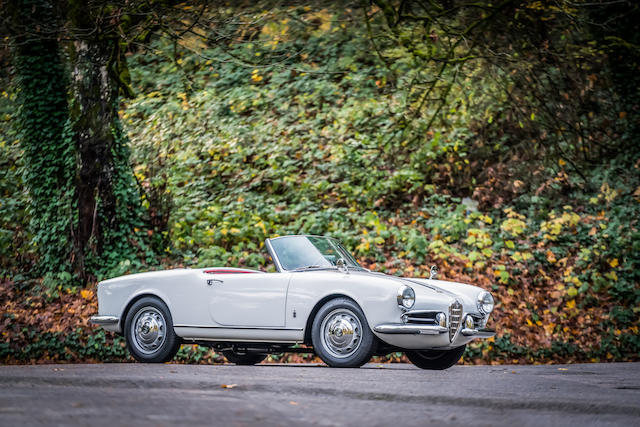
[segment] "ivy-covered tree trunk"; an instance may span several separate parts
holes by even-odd
[[[56,23],[53,4],[45,0],[22,0],[12,5],[14,35],[12,39],[14,61],[20,108],[17,122],[25,160],[24,175],[31,199],[30,226],[33,236],[32,241],[39,256],[37,270],[42,273],[64,273],[70,270],[71,245],[70,240],[73,218],[73,181],[75,166],[74,146],[68,127],[67,82],[56,36]]]
[[[104,266],[109,266],[132,252],[131,238],[134,226],[140,222],[140,200],[129,163],[129,152],[122,133],[117,113],[118,97],[118,86],[113,74],[114,58],[120,57],[118,40],[111,38],[99,38],[92,40],[79,39],[73,42],[72,63],[72,100],[71,113],[78,160],[76,187],[78,218],[75,236],[77,264],[81,273],[94,272]]]
[[[128,75],[117,26],[104,25],[102,13],[116,13],[110,9],[105,11],[102,4],[78,0],[68,2],[64,8],[49,0],[18,0],[5,8],[11,14],[13,53],[21,106],[18,116],[18,124],[25,156],[25,178],[31,198],[31,219],[32,241],[38,253],[38,272],[55,274],[48,283],[57,286],[57,281],[70,279],[68,273],[73,271],[84,281],[105,274],[119,263],[129,261],[140,248],[141,240],[135,238],[134,228],[142,227],[140,197],[129,162],[129,150],[117,114],[119,88],[125,86],[128,95],[132,93],[126,82]],[[72,41],[68,44],[70,80],[65,72],[58,38],[64,21]]]
[[[76,188],[78,211],[78,221],[75,238],[80,270],[85,270],[84,261],[86,253],[90,250],[90,240],[94,245],[94,250],[101,253],[104,243],[102,238],[105,226],[115,219],[114,214],[115,197],[112,186],[114,170],[111,151],[114,144],[112,128],[116,113],[115,104],[117,97],[117,90],[111,82],[107,67],[112,49],[108,41],[92,42],[81,40],[73,42],[73,62],[72,85],[73,100],[71,114],[78,155],[78,170],[76,182]],[[102,218],[107,219],[107,223],[103,225]]]

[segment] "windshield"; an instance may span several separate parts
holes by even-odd
[[[353,256],[336,240],[328,237],[310,236],[286,236],[270,240],[271,245],[279,262],[284,270],[336,268],[336,263],[338,259],[343,259],[348,267],[362,269]]]

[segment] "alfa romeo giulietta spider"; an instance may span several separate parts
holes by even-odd
[[[492,337],[496,332],[485,327],[495,304],[490,293],[476,286],[434,279],[437,269],[432,268],[430,278],[404,278],[370,271],[362,267],[343,245],[328,236],[292,235],[266,239],[265,246],[275,265],[276,272],[264,272],[250,269],[219,267],[196,269],[177,269],[128,275],[99,282],[98,290],[99,313],[91,318],[92,323],[125,336],[129,351],[136,360],[143,362],[163,362],[172,360],[182,343],[206,345],[219,351],[232,363],[247,365],[258,363],[272,353],[294,352],[315,353],[328,365],[334,367],[358,367],[368,362],[373,355],[384,355],[393,352],[404,352],[412,363],[423,369],[445,369],[457,363],[471,339]]]

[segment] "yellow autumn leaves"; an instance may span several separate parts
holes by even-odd
[[[262,81],[264,76],[260,75],[260,71],[257,69],[255,69],[252,71],[251,78],[252,81],[257,83]]]
[[[570,210],[572,207],[564,206],[565,211],[559,216],[554,212],[551,212],[549,221],[542,222],[541,227],[541,231],[544,233],[543,238],[548,241],[555,241],[562,232],[576,226],[580,221],[580,216]]]

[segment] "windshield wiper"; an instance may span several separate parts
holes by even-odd
[[[332,269],[337,268],[332,266],[330,267],[326,266],[324,267],[317,265],[310,265],[308,266],[300,267],[293,270],[294,271],[302,271],[310,269]]]
[[[309,265],[307,266],[299,267],[295,269],[296,271],[300,270],[311,269],[320,268],[320,266],[318,265]]]

